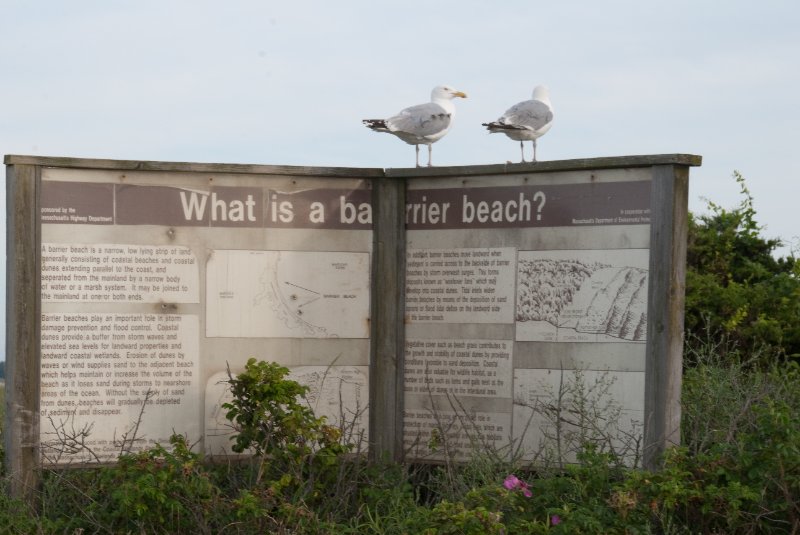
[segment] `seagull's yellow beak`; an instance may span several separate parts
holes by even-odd
[[[467,98],[467,94],[463,92],[459,91],[455,91],[453,94],[455,98],[456,97]]]

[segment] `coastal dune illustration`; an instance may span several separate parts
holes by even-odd
[[[516,316],[518,340],[564,341],[593,341],[642,342],[646,341],[648,271],[640,265],[613,265],[606,262],[581,260],[574,258],[526,258],[521,252],[518,267],[518,290]],[[638,260],[631,264],[643,264]]]

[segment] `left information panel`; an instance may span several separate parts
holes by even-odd
[[[179,172],[127,172],[47,168],[43,170],[40,202],[41,244],[40,432],[42,463],[51,465],[113,461],[119,453],[139,451],[157,443],[166,444],[173,433],[181,434],[209,454],[229,456],[232,430],[222,421],[215,403],[229,373],[238,373],[250,357],[280,363],[303,381],[303,370],[320,368],[333,386],[339,376],[359,379],[358,395],[337,395],[343,406],[334,413],[350,415],[350,421],[337,422],[359,436],[350,438],[366,445],[369,347],[369,261],[372,239],[369,183],[359,178]],[[221,260],[246,272],[219,271]]]

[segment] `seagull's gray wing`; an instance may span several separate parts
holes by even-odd
[[[394,133],[403,132],[421,138],[425,138],[429,136],[435,135],[449,128],[451,121],[451,115],[443,108],[435,103],[427,103],[406,108],[396,115],[386,120],[386,124],[389,130]]]
[[[497,121],[504,124],[523,127],[538,130],[553,120],[553,114],[551,108],[543,102],[536,100],[529,100],[518,103],[512,107]]]

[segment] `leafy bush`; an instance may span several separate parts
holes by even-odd
[[[341,433],[339,429],[326,424],[324,418],[317,418],[309,407],[301,401],[309,388],[285,378],[290,370],[275,363],[259,362],[251,357],[242,373],[228,380],[234,398],[222,407],[227,410],[226,417],[233,422],[236,431],[233,450],[239,452],[252,451],[253,466],[256,470],[255,485],[269,487],[271,495],[317,503],[336,496],[335,491],[347,467],[340,462],[342,455],[351,449],[349,445],[340,443]]]
[[[174,434],[170,441],[171,452],[159,444],[140,453],[120,455],[116,465],[93,469],[54,471],[48,472],[44,487],[45,525],[54,532],[68,532],[84,530],[113,533],[169,533],[207,530],[215,507],[218,503],[219,489],[214,485],[196,453],[191,452],[185,438]]]
[[[39,523],[36,517],[26,504],[18,500],[10,498],[4,489],[0,489],[0,533],[12,535],[23,535],[36,533],[39,528]]]
[[[744,433],[732,444],[715,444],[707,452],[691,453],[684,447],[668,450],[663,470],[650,474],[639,472],[631,474],[624,486],[641,502],[649,503],[654,515],[662,525],[680,526],[684,529],[704,533],[796,533],[800,528],[800,462],[800,417],[784,403],[770,402],[754,408],[756,427]]]
[[[224,404],[223,408],[227,410],[226,417],[236,425],[234,451],[241,453],[250,448],[256,456],[282,452],[289,447],[295,452],[306,453],[307,447],[320,437],[316,432],[322,424],[308,407],[302,404],[300,399],[309,390],[295,381],[284,380],[290,370],[275,363],[258,362],[252,357],[247,363],[244,372],[228,380],[234,400]]]
[[[687,346],[687,359],[695,364],[684,369],[682,389],[681,437],[683,443],[691,454],[708,452],[713,444],[732,444],[744,433],[751,432],[758,426],[755,409],[773,400],[785,400],[800,411],[800,389],[798,385],[797,364],[774,362],[768,365],[757,364],[769,360],[758,352],[745,352],[723,336],[719,339],[692,340]]]
[[[800,359],[800,260],[793,256],[775,259],[773,255],[782,242],[778,239],[768,239],[761,236],[763,228],[757,224],[753,199],[742,177],[737,171],[734,175],[744,198],[737,208],[727,210],[709,201],[710,214],[698,216],[690,215],[686,281],[686,330],[695,338],[704,338],[706,331],[724,336],[740,347],[750,350],[764,348],[771,350],[762,352],[767,362],[776,355],[785,355]]]
[[[383,534],[421,533],[429,524],[428,517],[431,511],[421,502],[419,487],[413,484],[417,476],[413,473],[416,468],[396,463],[380,463],[366,466],[356,474],[358,478],[353,482],[358,486],[357,507],[352,513],[346,527],[341,526],[344,532],[358,534],[366,533]]]
[[[773,362],[766,370],[751,364],[759,355],[744,356],[738,348],[728,348],[723,358],[716,345],[706,342],[704,350],[692,355],[697,364],[685,371],[683,383],[682,436],[685,447],[673,451],[667,459],[665,471],[681,469],[681,477],[690,483],[695,494],[684,502],[698,504],[693,508],[685,507],[684,516],[694,524],[710,526],[725,532],[782,532],[788,525],[800,530],[800,466],[800,366],[794,362],[783,364]],[[654,478],[665,477],[663,472]]]

